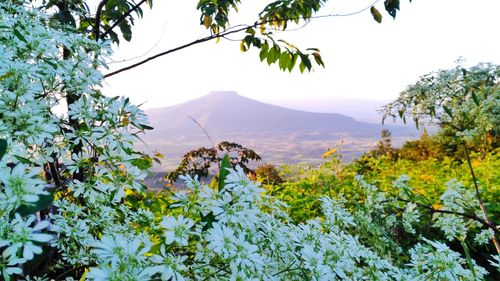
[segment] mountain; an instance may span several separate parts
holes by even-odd
[[[358,121],[344,115],[335,113],[316,113],[290,109],[264,103],[241,96],[234,92],[214,92],[197,99],[173,106],[164,108],[152,109],[146,111],[154,128],[151,137],[159,137],[171,135],[199,135],[203,133],[200,127],[195,123],[193,119],[211,135],[243,133],[295,133],[317,131],[346,132],[357,135],[365,135],[380,131],[381,126]]]
[[[341,152],[345,160],[349,160],[373,148],[383,128],[389,128],[393,137],[393,143],[397,145],[410,138],[415,138],[417,134],[415,130],[399,126],[384,127],[378,124],[361,122],[345,115],[334,113],[316,113],[290,109],[264,103],[241,96],[234,92],[212,92],[206,96],[173,106],[146,110],[154,130],[150,131],[143,138],[145,144],[137,144],[147,151],[159,151],[167,156],[159,169],[163,171],[172,169],[178,165],[182,155],[191,150],[212,145],[209,138],[215,143],[222,141],[232,141],[254,150],[263,157],[263,162],[278,164],[289,163],[302,163],[317,164],[322,162],[321,155],[330,148],[337,147]]]

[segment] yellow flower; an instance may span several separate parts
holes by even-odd
[[[337,149],[335,148],[331,149],[330,151],[330,149],[326,150],[328,151],[322,154],[322,158],[326,158],[335,153]]]

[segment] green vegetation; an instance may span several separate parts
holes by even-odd
[[[282,177],[269,165],[260,169],[259,175],[266,184],[262,188],[226,155],[220,159],[217,184],[207,186],[188,175],[184,176],[185,189],[171,194],[146,192],[143,180],[155,159],[134,149],[134,139],[151,128],[144,113],[126,98],[104,96],[100,91],[103,75],[97,70],[105,66],[104,57],[112,48],[99,38],[119,42],[114,29],[118,25],[125,40],[130,40],[131,12],[141,15],[140,4],[152,1],[101,0],[94,15],[84,1],[31,1],[9,0],[0,3],[0,194],[0,273],[2,280],[328,280],[336,279],[355,280],[478,280],[498,277],[500,261],[496,239],[498,232],[498,131],[499,67],[485,64],[468,69],[459,68],[426,76],[385,109],[386,116],[412,116],[417,123],[424,117],[436,118],[442,124],[444,138],[438,142],[425,134],[420,141],[396,150],[390,145],[389,132],[384,132],[376,151],[349,165],[342,164],[341,158],[333,149],[323,155],[330,160],[316,170],[297,166],[285,167]],[[255,24],[232,30],[228,23],[228,11],[237,10],[238,0],[200,0],[197,7],[201,14],[200,23],[213,33],[182,48],[240,31],[247,33],[241,48],[273,46],[264,56],[270,64],[278,62],[282,70],[290,70],[300,58],[299,70],[311,69],[311,58],[323,65],[318,49],[308,49],[304,52],[283,41],[276,40],[269,27],[285,30],[287,23],[310,19],[325,1],[276,1],[266,6]],[[386,0],[383,5],[393,18],[399,8],[399,1]],[[54,113],[54,106],[67,106],[66,114]],[[380,11],[372,7],[371,12],[377,22],[381,21]],[[416,176],[415,183],[404,173]],[[260,36],[252,29],[261,28]]]

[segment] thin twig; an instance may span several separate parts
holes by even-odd
[[[215,150],[216,148],[216,146],[212,139],[208,133],[201,125],[202,124],[200,124],[190,115],[187,116],[203,131],[211,143]]]
[[[482,200],[479,189],[476,177],[471,163],[470,156],[470,152],[467,144],[465,140],[464,139],[463,143],[465,150],[466,157],[467,161],[471,174],[473,180],[477,198],[483,215],[484,220],[488,225],[492,225],[488,218],[487,211]],[[494,245],[498,254],[500,254],[500,245],[495,235],[494,235],[492,239]]]

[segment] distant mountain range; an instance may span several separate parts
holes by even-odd
[[[188,151],[199,147],[211,145],[204,131],[216,142],[225,140],[237,142],[247,147],[254,149],[263,157],[265,162],[272,162],[278,164],[292,162],[316,162],[321,161],[320,155],[327,149],[343,143],[343,153],[352,158],[370,149],[378,138],[383,127],[382,125],[358,121],[345,115],[334,113],[316,113],[290,109],[264,103],[241,96],[234,92],[213,92],[205,96],[173,106],[146,110],[154,130],[148,133],[143,138],[147,145],[147,150],[157,150],[167,155],[165,168],[172,168],[177,164],[181,156]],[[404,139],[413,138],[418,135],[413,128],[399,126],[388,127],[395,138]]]

